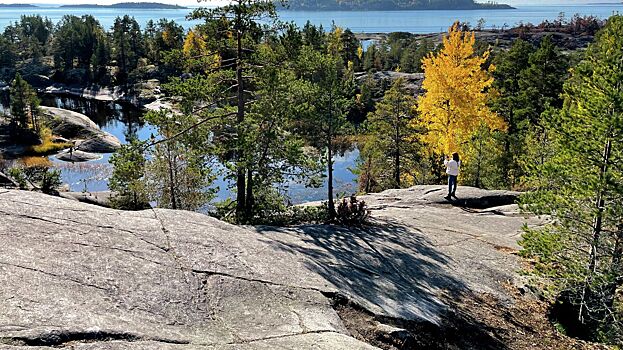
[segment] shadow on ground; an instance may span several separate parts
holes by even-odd
[[[459,302],[473,297],[467,286],[459,279],[447,273],[446,267],[453,259],[437,250],[419,230],[396,221],[383,219],[375,221],[370,225],[358,228],[347,228],[330,225],[301,226],[292,228],[258,227],[257,231],[269,237],[274,247],[305,257],[306,265],[336,286],[341,292],[333,297],[336,309],[353,335],[374,345],[388,349],[505,349],[503,342],[495,336],[495,330],[456,308]],[[403,332],[389,332],[387,327],[380,327],[379,323],[403,329]]]

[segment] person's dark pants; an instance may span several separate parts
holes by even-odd
[[[457,176],[449,175],[448,180],[449,189],[448,196],[455,196],[457,187]]]

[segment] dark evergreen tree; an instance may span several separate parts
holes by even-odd
[[[619,345],[623,340],[623,328],[620,290],[623,285],[623,142],[623,64],[623,16],[613,16],[588,49],[584,60],[574,70],[564,89],[565,104],[562,112],[555,114],[556,118],[543,124],[549,131],[555,153],[534,173],[533,183],[537,190],[524,196],[525,207],[534,213],[550,215],[552,219],[546,227],[527,230],[522,242],[524,255],[534,258],[536,264],[533,274],[546,284],[547,295],[557,300],[560,307],[575,311],[576,317],[557,320],[577,335],[588,339],[606,341]],[[546,65],[553,63],[541,62]]]

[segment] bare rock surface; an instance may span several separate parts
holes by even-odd
[[[271,246],[270,241],[251,231],[224,223],[201,214],[163,210],[150,210],[139,212],[122,212],[31,192],[5,191],[0,193],[0,309],[0,343],[9,346],[52,346],[75,345],[82,349],[313,349],[371,349],[375,348],[349,336],[326,293],[338,292],[332,284],[308,268],[294,255]]]
[[[83,140],[76,143],[76,149],[86,152],[97,153],[112,153],[121,147],[121,143],[119,139],[107,132],[102,131],[96,135],[98,136]]]
[[[436,200],[434,185],[372,195],[365,198],[373,208],[374,225],[358,229],[319,225],[285,228],[233,226],[201,214],[160,209],[137,212],[123,212],[30,192],[0,189],[0,310],[0,342],[8,349],[69,346],[76,349],[328,349],[376,349],[351,336],[335,308],[336,300],[345,300],[380,317],[439,324],[450,306],[448,300],[461,294],[483,291],[505,298],[501,284],[514,279],[518,261],[510,252],[516,249],[521,226],[526,220],[520,216],[454,206]],[[459,187],[459,195],[485,198],[492,194]]]
[[[113,135],[100,129],[90,118],[83,114],[63,109],[52,107],[41,107],[44,116],[50,123],[53,133],[67,139],[74,140],[77,150],[89,153],[112,153],[121,147],[121,142]],[[76,159],[72,161],[83,161],[91,159],[87,158],[83,160]]]
[[[448,307],[447,301],[472,293],[489,293],[503,300],[508,300],[503,284],[522,284],[516,273],[519,267],[517,258],[513,253],[520,249],[517,243],[525,223],[538,224],[534,219],[527,221],[514,204],[519,193],[507,191],[490,191],[461,186],[458,192],[459,200],[450,202],[443,198],[447,193],[447,186],[417,186],[409,189],[395,190],[359,197],[367,202],[372,211],[373,225],[361,228],[344,228],[316,225],[291,228],[258,227],[258,232],[273,240],[275,245],[303,257],[309,267],[327,279],[348,297],[377,315],[408,320],[417,320],[440,324]]]
[[[66,191],[59,194],[62,198],[68,199],[99,206],[109,208],[111,207],[111,198],[113,194],[109,191],[89,192],[76,192]]]
[[[99,130],[99,126],[86,116],[86,115],[68,110],[52,107],[43,106],[39,108],[43,111],[44,116],[51,122],[52,131],[56,134],[66,138],[75,138],[92,136],[90,135]]]
[[[100,159],[103,157],[99,154],[92,153],[79,150],[66,150],[56,155],[56,158],[63,161],[72,162],[85,162]]]

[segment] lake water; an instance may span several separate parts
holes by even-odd
[[[328,11],[324,12],[310,11],[280,11],[280,17],[283,21],[294,22],[300,26],[304,25],[308,20],[315,24],[321,24],[326,28],[330,28],[332,23],[345,28],[349,28],[354,32],[368,33],[402,31],[417,33],[427,33],[444,31],[456,20],[476,24],[480,18],[485,18],[487,27],[508,25],[512,26],[520,22],[529,23],[539,23],[545,20],[555,20],[562,11],[569,18],[575,14],[596,16],[600,18],[606,18],[615,13],[623,13],[623,4],[592,4],[588,5],[518,6],[513,10],[431,11]],[[86,14],[93,14],[105,28],[110,28],[117,16],[127,14],[135,17],[142,26],[151,19],[167,18],[180,23],[187,28],[197,23],[184,20],[190,10],[130,10],[108,9],[72,9],[53,7],[41,7],[39,8],[0,8],[0,29],[17,20],[23,14],[39,14],[47,17],[56,23],[66,14],[70,14],[80,16]]]
[[[111,102],[102,102],[82,99],[71,96],[57,96],[43,95],[41,99],[42,105],[63,108],[85,114],[91,119],[103,130],[112,134],[126,144],[130,137],[137,137],[142,140],[148,140],[151,135],[156,133],[155,129],[151,126],[142,122],[142,112],[133,106]],[[27,157],[21,161],[30,164],[48,164],[54,168],[61,170],[61,175],[63,182],[69,185],[72,191],[104,191],[108,189],[108,181],[113,169],[109,163],[111,154],[103,154],[101,159],[82,163],[72,163],[58,160],[54,156],[48,157]],[[356,150],[336,158],[335,167],[335,193],[351,194],[357,191],[356,177],[350,170],[359,155]],[[324,200],[327,186],[320,188],[306,188],[303,184],[292,182],[281,186],[286,190],[292,202],[296,204],[312,201]],[[224,200],[229,197],[231,193],[230,188],[232,184],[219,176],[213,187],[218,188],[217,200]],[[0,112],[4,109],[8,110],[6,94],[0,94]],[[220,168],[212,170],[218,172]]]

